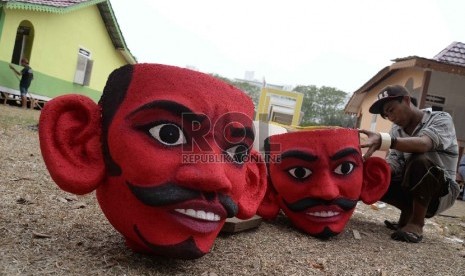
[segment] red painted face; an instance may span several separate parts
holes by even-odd
[[[301,131],[271,136],[269,140],[269,171],[272,184],[277,193],[278,203],[295,226],[312,235],[325,238],[341,233],[351,216],[362,191],[363,177],[363,163],[359,145],[359,138],[357,130],[338,128],[326,128],[306,131]]]
[[[106,183],[97,189],[97,195],[103,211],[114,227],[125,236],[128,245],[138,251],[144,251],[156,254],[185,258],[196,258],[208,252],[226,219],[237,214],[239,201],[246,188],[245,182],[247,170],[241,159],[253,142],[252,119],[253,104],[245,94],[233,87],[204,74],[176,67],[139,64],[135,66],[130,86],[123,102],[117,111],[109,128],[107,142],[111,158],[121,169],[121,175],[107,177]]]

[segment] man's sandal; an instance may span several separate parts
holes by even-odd
[[[392,234],[391,237],[393,239],[398,241],[402,241],[410,243],[418,243],[422,241],[423,237],[422,235],[412,232],[398,230]]]
[[[384,223],[387,228],[393,230],[398,230],[399,228],[399,224],[395,222],[390,222],[392,221],[385,220]]]

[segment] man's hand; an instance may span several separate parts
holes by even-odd
[[[380,148],[382,139],[381,140],[381,135],[378,133],[362,129],[359,129],[359,133],[365,134],[368,137],[360,145],[361,148],[368,148],[367,152],[363,155],[363,159],[365,160],[371,156],[374,152]]]
[[[18,72],[12,65],[13,64],[9,64],[9,68],[14,71],[14,72],[16,75],[20,75],[22,74]]]

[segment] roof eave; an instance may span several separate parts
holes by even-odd
[[[365,93],[373,87],[384,79],[393,74],[394,70],[392,70],[390,66],[387,66],[382,69],[375,75],[357,90],[353,93],[345,107],[343,112],[350,114],[358,114],[360,109],[360,105],[362,101],[363,97],[365,97]]]
[[[394,63],[391,65],[386,67],[381,70],[361,87],[353,93],[344,109],[344,113],[357,114],[359,113],[361,101],[367,92],[379,83],[397,71],[401,69],[417,67],[426,70],[433,70],[462,75],[465,75],[465,67],[424,58],[416,56],[394,59]]]
[[[110,1],[103,1],[97,5],[98,8],[113,44],[116,50],[118,50],[129,64],[133,64],[137,63],[137,59],[132,55],[127,46],[115,16]]]
[[[129,50],[125,49],[117,49],[122,55],[129,64],[133,65],[137,63],[137,61],[135,57],[131,54]]]

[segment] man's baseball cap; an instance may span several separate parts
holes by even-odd
[[[410,96],[407,90],[403,86],[399,85],[389,85],[381,90],[381,92],[379,92],[377,97],[378,99],[373,103],[369,109],[369,112],[373,114],[381,114],[383,110],[382,109],[385,103],[392,100],[397,99],[400,97],[409,96]]]

